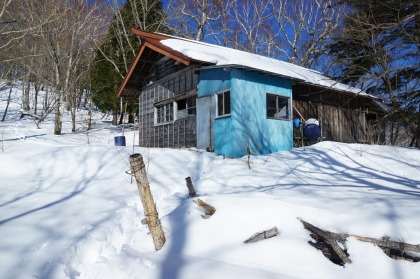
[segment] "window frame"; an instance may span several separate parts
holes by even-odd
[[[267,92],[266,95],[266,117],[267,119],[282,120],[291,120],[291,97],[287,96],[270,93]],[[274,117],[269,117],[268,114],[268,108],[269,110],[268,103],[268,98],[269,96],[277,98],[276,99],[276,104]],[[287,100],[287,117],[279,117],[278,115],[280,110],[279,107],[279,99],[283,99]],[[271,107],[269,108],[273,109],[273,107]]]
[[[196,108],[197,108],[196,100],[196,96],[194,95],[195,96],[190,96],[185,98],[179,99],[178,99],[175,101],[176,105],[176,116],[175,120],[181,119],[185,119],[191,117],[195,117],[197,116],[197,112]],[[178,117],[178,115],[179,111],[180,111],[178,102],[185,100],[186,104],[185,105],[185,109],[182,110],[186,110],[186,116],[181,118]],[[193,100],[193,106],[190,106],[190,104],[188,102],[189,99]],[[195,113],[194,114],[190,114],[189,112],[190,110],[194,110]]]
[[[156,106],[155,104],[154,109],[154,125],[157,126],[161,125],[170,124],[174,122],[175,120],[175,116],[176,104],[174,101],[166,103]],[[170,111],[171,108],[166,108],[166,106],[172,107],[172,113],[169,115],[172,115],[172,119],[168,120],[166,120],[167,112]],[[159,115],[159,109],[162,108],[163,108],[163,117],[165,120],[159,122],[160,118],[161,118]]]
[[[215,106],[216,112],[215,110],[216,119],[226,118],[231,117],[231,110],[232,106],[231,99],[231,92],[230,88],[228,89],[226,89],[215,92]],[[225,111],[225,97],[224,97],[226,93],[229,93],[229,113],[224,113]],[[219,100],[220,96],[224,96],[222,98],[223,114],[219,114]]]

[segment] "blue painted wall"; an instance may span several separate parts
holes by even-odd
[[[247,146],[250,146],[250,150],[252,154],[267,154],[283,150],[290,149],[293,147],[293,126],[291,120],[281,120],[267,119],[266,114],[266,93],[276,94],[291,97],[292,95],[292,87],[290,81],[245,71],[233,69],[229,72],[219,69],[201,70],[199,77],[198,97],[213,94],[218,91],[231,88],[231,118],[214,119],[214,142],[215,152],[219,154],[224,154],[230,157],[240,157],[246,154]],[[213,104],[215,109],[215,100],[213,97]]]
[[[199,76],[198,93],[198,97],[202,97],[208,95],[212,95],[216,92],[222,90],[230,88],[230,78],[231,80],[230,74],[231,72],[219,68],[216,69],[201,70]]]

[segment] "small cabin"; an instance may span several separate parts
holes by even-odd
[[[321,124],[321,139],[348,142],[381,142],[383,138],[382,110],[377,99],[359,90],[337,82],[315,71],[277,60],[233,49],[162,34],[143,31],[132,27],[133,34],[141,37],[141,46],[118,92],[120,98],[139,98],[140,146],[172,148],[195,147],[230,157],[239,157],[245,154],[267,154],[292,148],[303,139],[299,129],[294,128],[293,121],[296,117],[305,119],[312,118],[319,119]]]

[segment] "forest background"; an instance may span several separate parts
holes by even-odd
[[[4,0],[0,5],[0,75],[1,85],[10,87],[8,102],[15,82],[22,82],[22,117],[31,117],[38,127],[49,113],[55,112],[54,134],[61,134],[64,109],[72,114],[72,130],[76,132],[76,114],[82,109],[93,110],[95,106],[107,114],[113,115],[113,124],[117,125],[124,106],[115,95],[141,43],[138,37],[131,35],[129,25],[145,30],[169,34],[207,42],[274,58],[319,71],[340,81],[349,84],[383,100],[381,104],[386,111],[387,133],[387,144],[420,147],[420,2],[413,0],[266,0],[125,0]],[[127,104],[130,120],[135,119],[138,100],[124,100]],[[40,100],[38,93],[42,90],[48,92]],[[88,119],[85,128],[90,129],[90,119]],[[3,122],[7,113],[7,107],[3,114]]]

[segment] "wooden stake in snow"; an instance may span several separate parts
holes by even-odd
[[[161,225],[159,219],[153,197],[151,193],[146,171],[144,163],[141,154],[134,154],[129,157],[131,168],[136,180],[140,196],[141,201],[143,205],[148,226],[153,239],[154,244],[156,250],[160,250],[165,243],[166,239]]]
[[[206,210],[209,214],[202,215],[203,218],[206,219],[210,218],[216,211],[216,209],[212,206],[208,204],[201,200],[202,199],[197,198],[197,199],[192,201],[195,203]]]
[[[186,177],[188,178],[185,178],[187,187],[189,191],[189,195],[191,199],[192,198],[197,197],[194,187],[194,186],[190,177]]]
[[[279,234],[277,227],[274,227],[270,229],[265,231],[259,232],[255,234],[248,239],[243,242],[245,243],[252,243],[257,242],[261,240],[267,239],[275,236]]]

